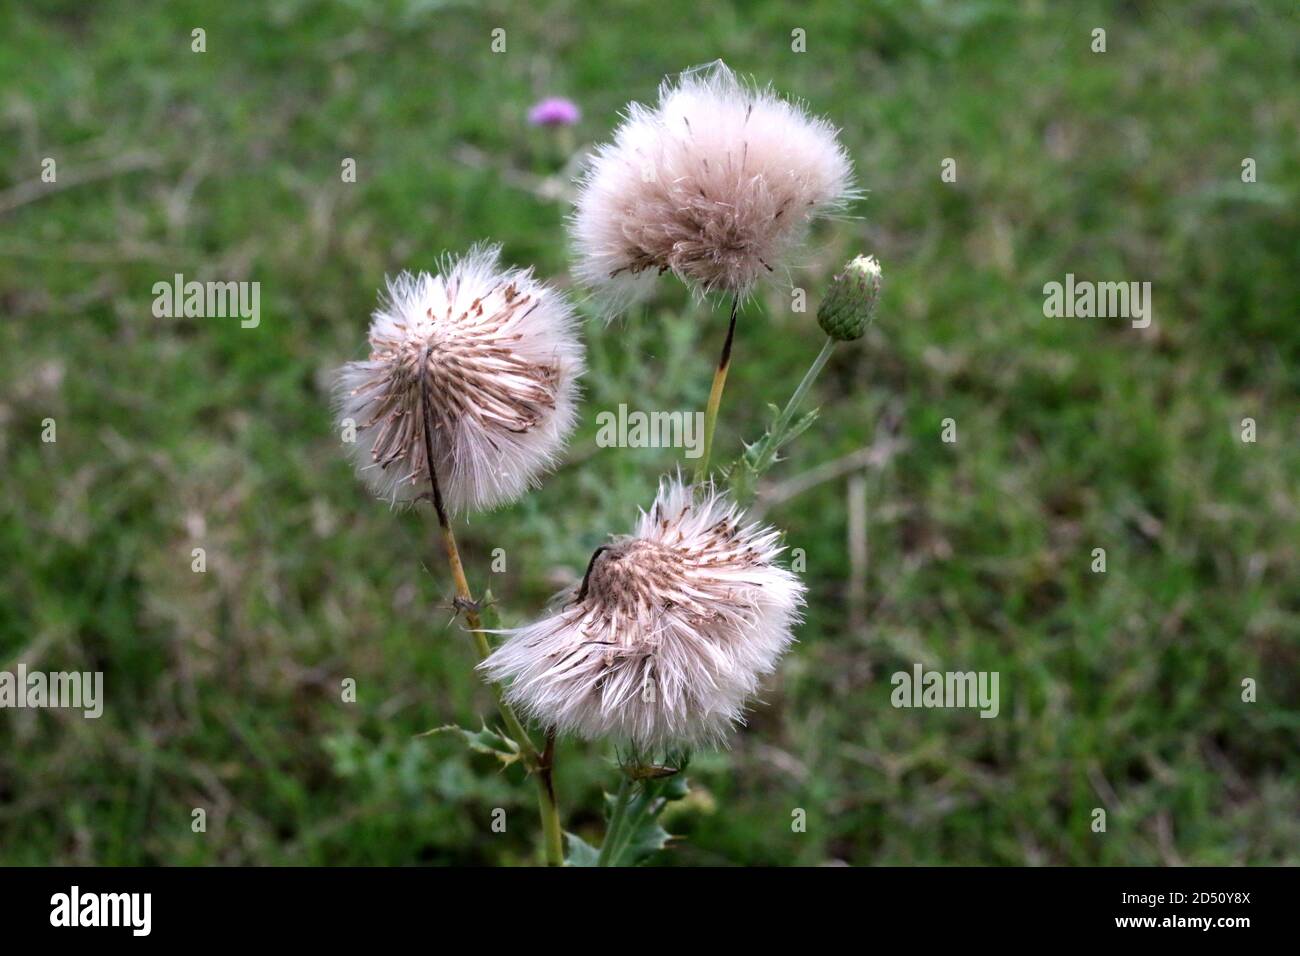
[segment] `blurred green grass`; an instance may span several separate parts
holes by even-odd
[[[825,481],[767,508],[807,557],[808,623],[731,752],[696,759],[691,804],[674,818],[674,863],[1296,863],[1300,836],[1297,562],[1297,222],[1300,17],[1289,2],[1092,3],[906,2],[603,5],[280,0],[258,5],[39,2],[0,11],[0,282],[0,668],[103,669],[109,703],[99,722],[60,712],[0,712],[0,863],[517,863],[531,859],[536,829],[530,789],[426,728],[491,712],[447,605],[450,588],[428,525],[368,499],[342,457],[328,412],[328,372],[363,351],[364,326],[382,277],[491,236],[507,256],[567,285],[562,202],[541,188],[563,159],[554,137],[526,126],[526,108],[543,94],[568,94],[583,106],[578,143],[605,139],[625,101],[650,98],[661,76],[720,56],[841,124],[868,196],[853,221],[821,227],[793,279],[816,299],[833,267],[861,250],[884,262],[887,294],[869,338],[838,352],[817,390],[824,417],[773,475],[775,487],[884,438],[899,450],[868,473],[870,557],[865,627],[850,614],[845,481]],[[475,587],[491,586],[511,622],[531,617],[609,532],[626,530],[673,454],[596,448],[596,410],[702,407],[724,315],[697,308],[668,280],[645,312],[609,328],[589,323],[588,410],[565,467],[515,508],[472,520],[462,534]],[[811,321],[777,288],[745,310],[720,431],[724,454],[761,432],[765,403],[784,400],[819,346]],[[1002,715],[892,709],[888,675],[913,664],[1001,672]],[[1040,287],[1065,275],[1153,283],[1156,321],[1144,334],[1121,320],[1044,320]],[[262,323],[151,317],[151,285],[173,275],[261,281]],[[559,785],[569,828],[594,834],[607,755],[597,747],[564,744]],[[50,155],[66,187],[17,203]],[[127,155],[144,165],[71,186],[78,174]],[[1108,574],[1089,573],[1092,548],[1107,549]],[[358,703],[339,703],[342,678],[358,680]],[[1105,55],[1087,49],[1095,25],[1109,31]],[[1092,807],[1108,809],[1108,833],[1090,832]],[[1259,681],[1259,702],[1240,702],[1241,678]],[[1243,417],[1258,421],[1257,444],[1237,440]],[[1257,159],[1259,183],[1240,183],[1243,157]],[[958,183],[939,181],[942,158],[957,159]],[[958,422],[958,444],[939,442],[942,419]],[[190,832],[193,807],[208,809],[208,832]],[[339,181],[342,158],[357,159],[357,183]],[[508,809],[507,833],[490,831],[493,807]],[[189,570],[195,546],[207,548],[208,573]],[[207,53],[190,53],[192,28],[207,30]],[[793,28],[807,31],[807,54],[790,52]],[[45,417],[57,420],[58,443],[40,442]],[[795,807],[807,810],[807,833],[790,832]],[[489,51],[495,27],[507,30],[507,52]],[[486,572],[499,546],[508,571]]]

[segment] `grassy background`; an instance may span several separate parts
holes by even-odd
[[[808,102],[841,126],[869,196],[854,221],[822,227],[793,276],[815,303],[833,267],[860,250],[882,258],[888,286],[874,331],[836,356],[816,389],[825,417],[773,473],[764,508],[806,554],[811,608],[799,640],[730,753],[697,757],[690,801],[672,820],[675,863],[1296,863],[1300,837],[1297,362],[1300,13],[1288,2],[1019,4],[971,1],[714,4],[442,3],[431,0],[101,3],[66,1],[0,7],[0,669],[102,669],[109,702],[98,722],[64,712],[0,711],[0,863],[521,863],[532,858],[537,830],[531,788],[450,740],[414,734],[491,711],[447,606],[450,587],[427,523],[369,500],[344,461],[328,410],[329,371],[362,353],[365,325],[383,276],[488,237],[567,286],[562,168],[569,153],[607,136],[626,100],[650,98],[661,76],[717,57]],[[461,530],[474,583],[498,594],[508,623],[528,619],[611,531],[625,531],[674,453],[596,448],[597,410],[702,408],[723,323],[667,281],[644,312],[608,329],[589,323],[588,407],[567,464],[534,495]],[[784,401],[820,344],[812,319],[775,288],[745,310],[720,431],[723,454],[761,432],[766,401]],[[889,676],[913,666],[1000,671],[1002,715],[892,709]],[[1154,284],[1155,323],[1144,332],[1119,319],[1044,319],[1041,287],[1065,274]],[[191,278],[260,280],[262,321],[153,318],[151,285],[178,272]],[[559,755],[565,824],[596,839],[600,786],[612,779],[603,749],[568,742]],[[811,469],[872,445],[883,451],[867,469],[869,568],[849,567],[845,477],[799,487]],[[571,144],[525,123],[528,106],[551,93],[571,95],[585,111]],[[58,187],[38,183],[45,156],[57,159]],[[1108,29],[1106,54],[1088,51],[1094,26]],[[1090,573],[1092,548],[1107,549],[1108,573]],[[208,573],[191,573],[191,548],[207,549]],[[492,808],[508,809],[507,833],[490,832]],[[1238,440],[1243,417],[1258,422],[1257,444]],[[344,677],[358,681],[358,703],[339,702]],[[208,832],[191,833],[192,808],[207,808]],[[1090,832],[1092,808],[1108,810],[1107,833]],[[340,182],[342,158],[356,158],[358,182]],[[489,52],[494,27],[507,29],[507,53]],[[1242,678],[1258,681],[1258,703],[1241,702]],[[1239,180],[1245,156],[1258,161],[1258,183]],[[190,52],[192,28],[207,30],[207,53]],[[940,182],[943,158],[957,159],[958,182]],[[958,443],[939,441],[942,419],[957,421]],[[792,809],[807,810],[807,833],[791,833]],[[39,440],[44,418],[57,420],[57,443]],[[806,30],[807,53],[790,52],[793,28]],[[508,570],[487,573],[498,546]]]

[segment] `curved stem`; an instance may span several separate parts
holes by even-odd
[[[548,866],[563,866],[562,832],[560,825],[553,776],[554,742],[553,734],[548,734],[546,753],[539,755],[530,737],[505,697],[503,688],[493,680],[488,682],[507,731],[519,746],[521,759],[526,769],[537,781],[539,807],[544,837],[545,858]],[[431,415],[431,400],[423,369],[427,367],[427,360],[421,364],[421,396],[425,454],[434,507],[455,590],[457,610],[464,614],[480,660],[485,659],[492,651],[483,627],[477,603],[473,599],[447,512],[434,466]]]
[[[709,464],[720,404],[730,366],[739,302],[739,298],[737,294],[733,299],[730,313],[729,326],[714,376],[705,414],[703,451],[694,473],[694,484],[701,484],[708,476]]]

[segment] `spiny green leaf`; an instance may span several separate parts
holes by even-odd
[[[584,867],[592,867],[596,866],[599,854],[597,849],[593,847],[577,835],[566,831],[564,835],[566,840],[567,850],[565,861],[565,866]]]
[[[660,824],[659,819],[668,803],[682,799],[690,791],[685,776],[678,771],[669,775],[643,778],[628,803],[625,813],[625,828],[617,837],[618,845],[609,864],[615,866],[637,866],[666,846],[673,837]],[[606,817],[612,816],[616,797],[606,794]]]
[[[462,736],[472,751],[495,756],[505,767],[520,759],[519,745],[512,739],[484,725],[479,731],[471,731],[453,724],[449,724],[428,731],[419,736],[428,736],[440,733],[456,733]]]
[[[642,818],[630,832],[619,855],[619,865],[633,866],[645,861],[656,852],[663,849],[673,837],[660,825],[656,814]]]
[[[820,408],[814,408],[789,427],[782,439],[782,444],[788,443],[796,438],[809,428],[816,420],[820,414]]]

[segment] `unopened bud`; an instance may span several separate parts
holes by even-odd
[[[873,317],[881,286],[881,268],[875,258],[870,256],[858,256],[846,264],[843,270],[835,276],[818,309],[818,321],[825,333],[833,339],[847,341],[861,338]]]

